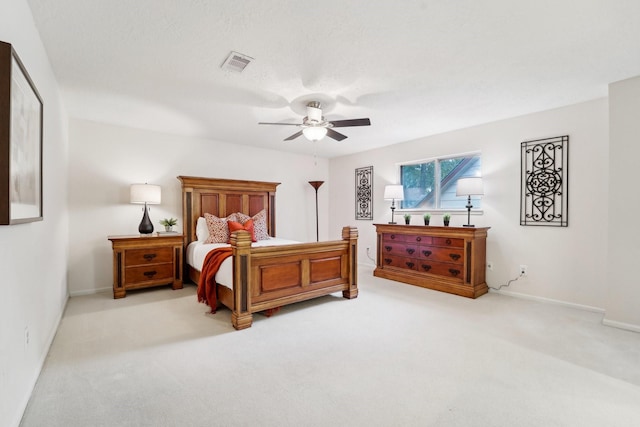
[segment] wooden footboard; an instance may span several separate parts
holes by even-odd
[[[357,297],[357,229],[352,227],[344,227],[342,231],[342,240],[266,247],[251,247],[251,239],[249,233],[241,231],[232,236],[234,282],[231,305],[222,294],[220,300],[232,310],[232,323],[237,330],[251,327],[253,313],[341,291],[344,297],[350,299]]]

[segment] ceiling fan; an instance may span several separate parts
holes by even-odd
[[[322,110],[320,102],[313,101],[308,103],[306,107],[307,111],[307,116],[303,120],[301,124],[295,123],[271,123],[263,122],[257,123],[263,125],[285,125],[302,127],[303,128],[283,141],[289,141],[304,135],[308,140],[313,141],[321,140],[324,136],[328,136],[334,140],[341,141],[348,137],[332,129],[332,128],[358,126],[370,126],[370,118],[328,121],[322,116]]]

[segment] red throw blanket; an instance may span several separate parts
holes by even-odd
[[[232,248],[223,247],[225,248],[218,248],[213,250],[206,255],[201,273],[197,291],[198,301],[206,304],[211,307],[211,313],[215,313],[217,308],[217,294],[215,276],[220,267],[220,266],[225,259],[232,255]]]

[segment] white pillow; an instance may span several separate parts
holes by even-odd
[[[209,231],[207,226],[206,219],[203,217],[199,217],[197,221],[196,230],[196,232],[197,240],[203,242],[207,240],[209,236]]]

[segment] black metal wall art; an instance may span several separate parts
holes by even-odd
[[[520,224],[528,226],[547,226],[568,227],[568,153],[569,135],[557,137],[521,142],[521,195]]]
[[[367,166],[369,167],[357,168],[355,172],[356,201],[355,220],[373,220],[373,205],[372,201],[373,187],[373,166]]]

